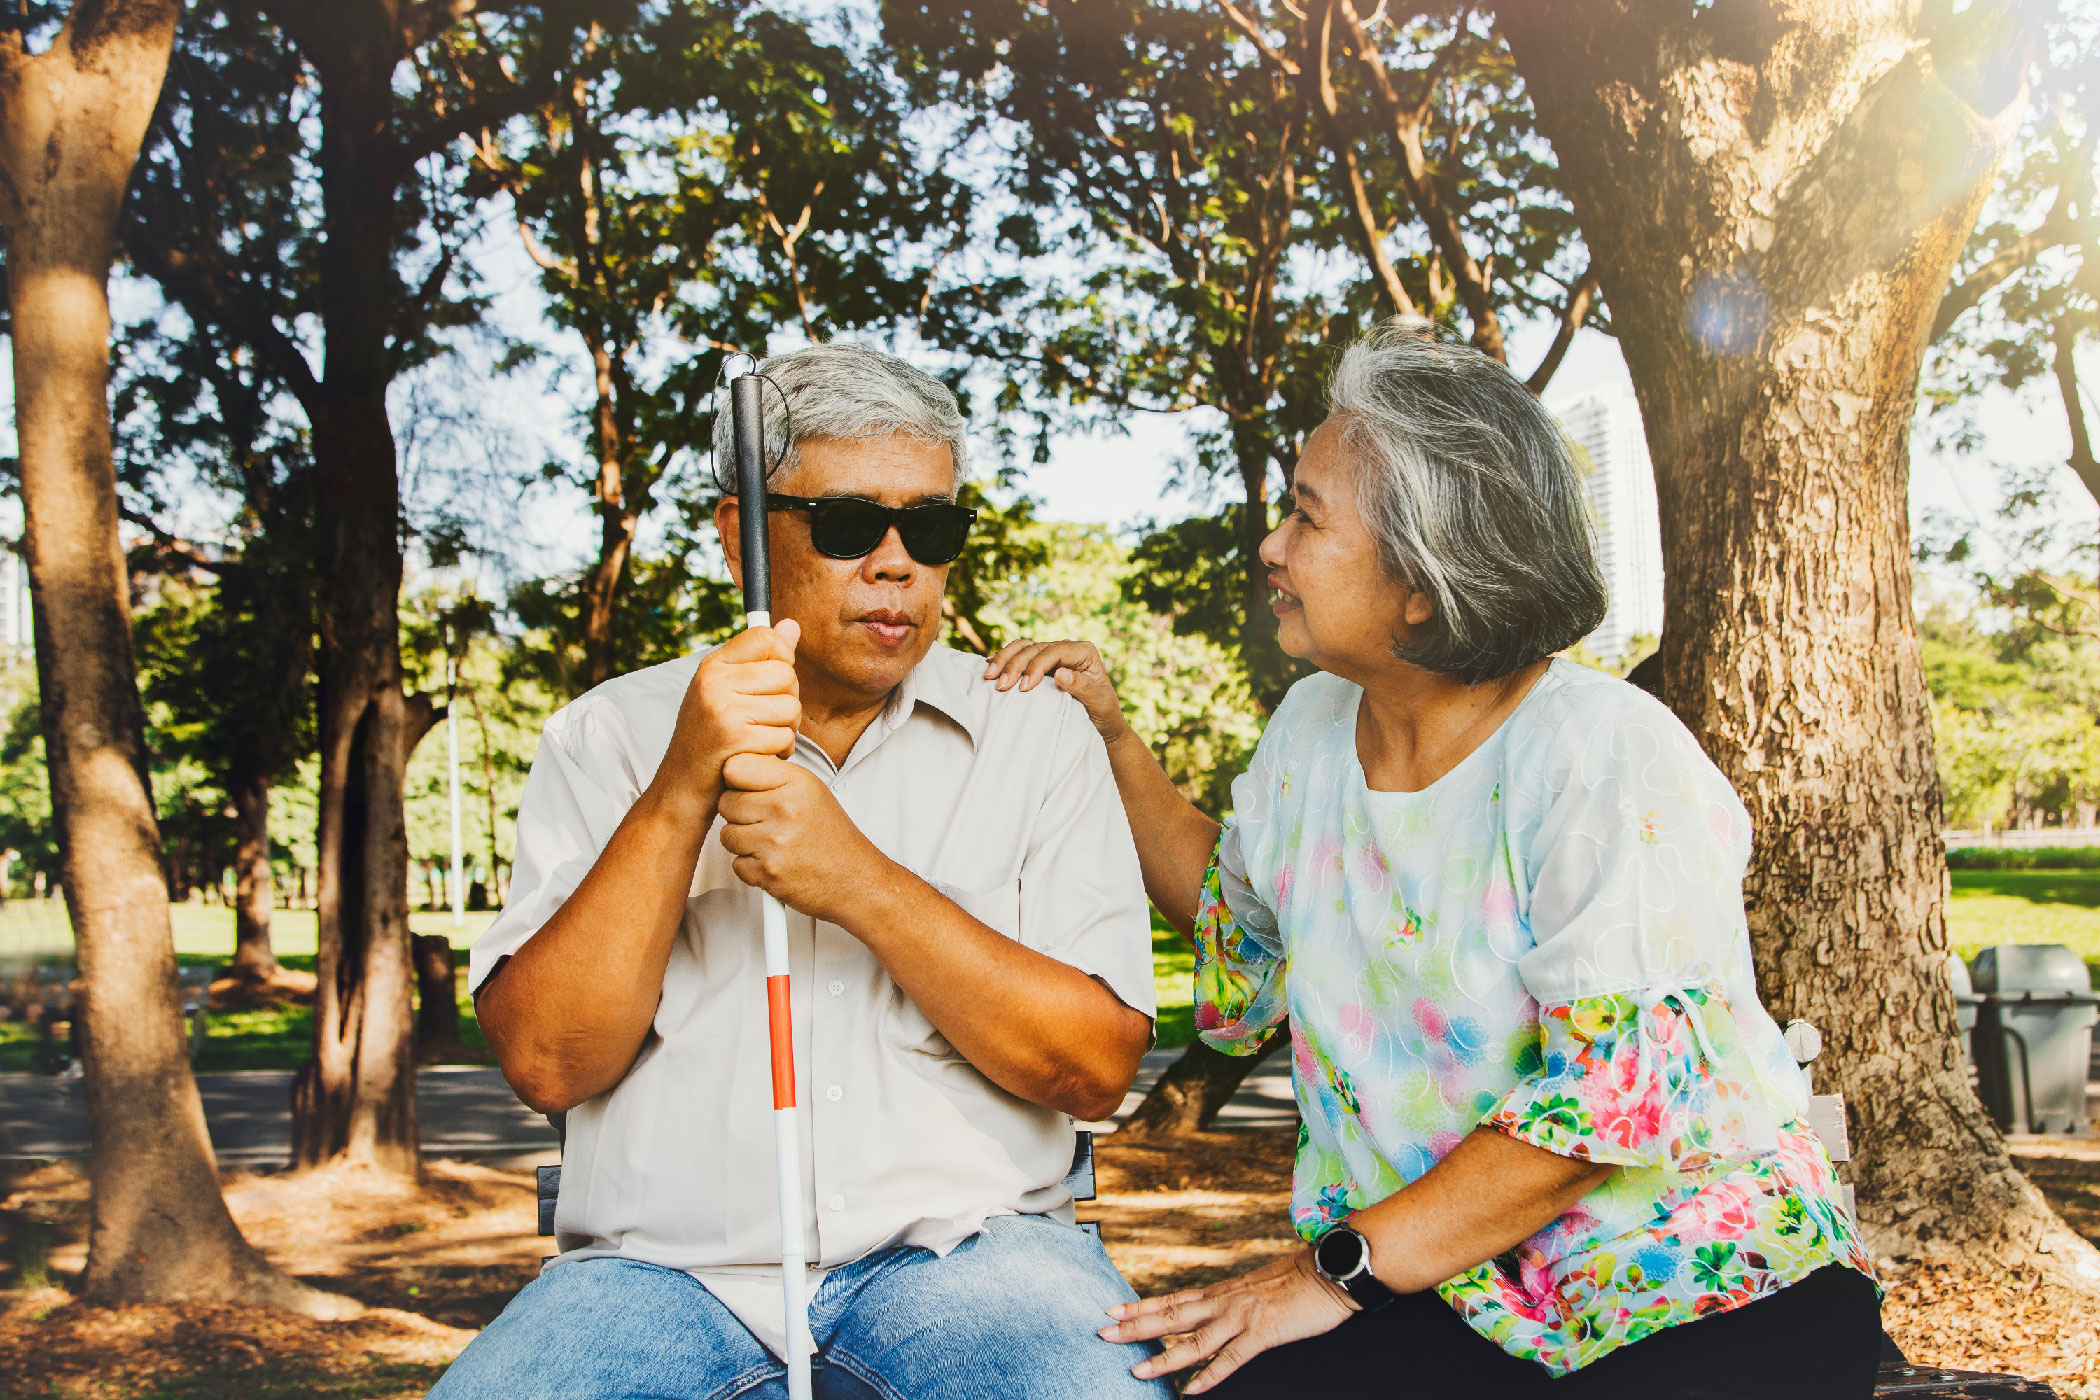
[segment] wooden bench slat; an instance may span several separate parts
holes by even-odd
[[[1848,1162],[1851,1156],[1843,1095],[1815,1095],[1810,1098],[1807,1118],[1809,1126],[1821,1141],[1833,1162]]]

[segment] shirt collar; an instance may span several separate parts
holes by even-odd
[[[963,668],[975,659],[936,645],[907,676],[894,693],[885,712],[885,721],[894,713],[893,727],[900,725],[922,704],[932,708],[958,725],[968,737],[974,750],[980,743],[982,720],[979,706],[971,703]]]
[[[965,668],[976,660],[937,646],[905,677],[835,771],[843,774],[901,730],[922,705],[955,723],[968,738],[974,750],[979,747],[982,718],[978,707],[970,703]],[[797,748],[819,757],[823,752],[805,737],[798,737]],[[829,757],[821,758],[823,766],[830,769]]]

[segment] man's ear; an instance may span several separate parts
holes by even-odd
[[[740,506],[735,494],[727,494],[719,500],[714,511],[714,521],[720,537],[726,563],[734,584],[741,590],[743,583],[740,528]]]

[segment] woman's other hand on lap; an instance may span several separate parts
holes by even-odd
[[[1108,1311],[1118,1320],[1100,1331],[1104,1340],[1119,1343],[1179,1337],[1158,1356],[1132,1368],[1137,1378],[1150,1379],[1208,1361],[1183,1392],[1196,1395],[1210,1390],[1257,1355],[1272,1348],[1329,1332],[1358,1309],[1343,1291],[1315,1273],[1310,1249],[1200,1290],[1189,1290],[1121,1305]]]

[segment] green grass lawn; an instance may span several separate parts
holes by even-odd
[[[1158,1009],[1156,1024],[1156,1044],[1163,1048],[1185,1046],[1193,1040],[1193,950],[1190,944],[1152,910],[1153,962]]]
[[[1980,948],[2005,943],[2063,943],[2094,966],[2096,985],[2100,985],[2100,870],[1956,870],[1948,915],[1951,942],[1964,957],[1971,959]],[[293,1069],[303,1062],[311,1043],[311,1011],[295,1008],[227,1013],[212,1018],[199,1070]],[[1172,1048],[1193,1040],[1193,951],[1154,911],[1153,964],[1158,1002],[1157,1045]],[[70,954],[70,933],[58,901],[13,901],[0,906],[0,958],[29,955],[62,958]],[[179,961],[190,966],[213,966],[227,958],[232,944],[232,911],[219,906],[187,904],[170,906]],[[316,927],[311,911],[278,910],[273,920],[273,940],[286,966],[312,970]],[[454,928],[448,911],[416,911],[410,919],[416,933],[445,933],[464,950],[494,917],[491,913],[468,913],[463,927]],[[0,1072],[30,1070],[35,1050],[34,1028],[16,1022],[0,1022]],[[461,995],[462,1043],[471,1049],[485,1047],[469,1001]]]
[[[1980,948],[2004,944],[2053,943],[2069,946],[2094,969],[2096,985],[2100,985],[2100,871],[2068,870],[1955,870],[1952,874],[1952,898],[1948,907],[1949,942],[1962,957],[1972,959]]]
[[[206,1041],[196,1063],[201,1072],[296,1069],[311,1054],[312,1009],[289,1005],[280,1008],[225,1012],[208,1017]],[[0,962],[70,962],[72,952],[70,928],[61,901],[16,900],[0,905]],[[169,906],[178,963],[186,967],[218,967],[231,955],[234,913],[223,906],[188,903]],[[272,940],[280,961],[289,968],[313,971],[316,951],[316,919],[312,911],[277,909],[272,918]],[[20,1021],[0,1021],[0,1073],[30,1071],[39,1067],[39,1029]],[[462,926],[454,927],[449,911],[412,911],[409,924],[415,933],[447,934],[456,949],[465,950],[495,917],[492,912],[467,913]],[[465,958],[460,958],[461,1043],[469,1057],[480,1059],[487,1049],[464,991]]]

